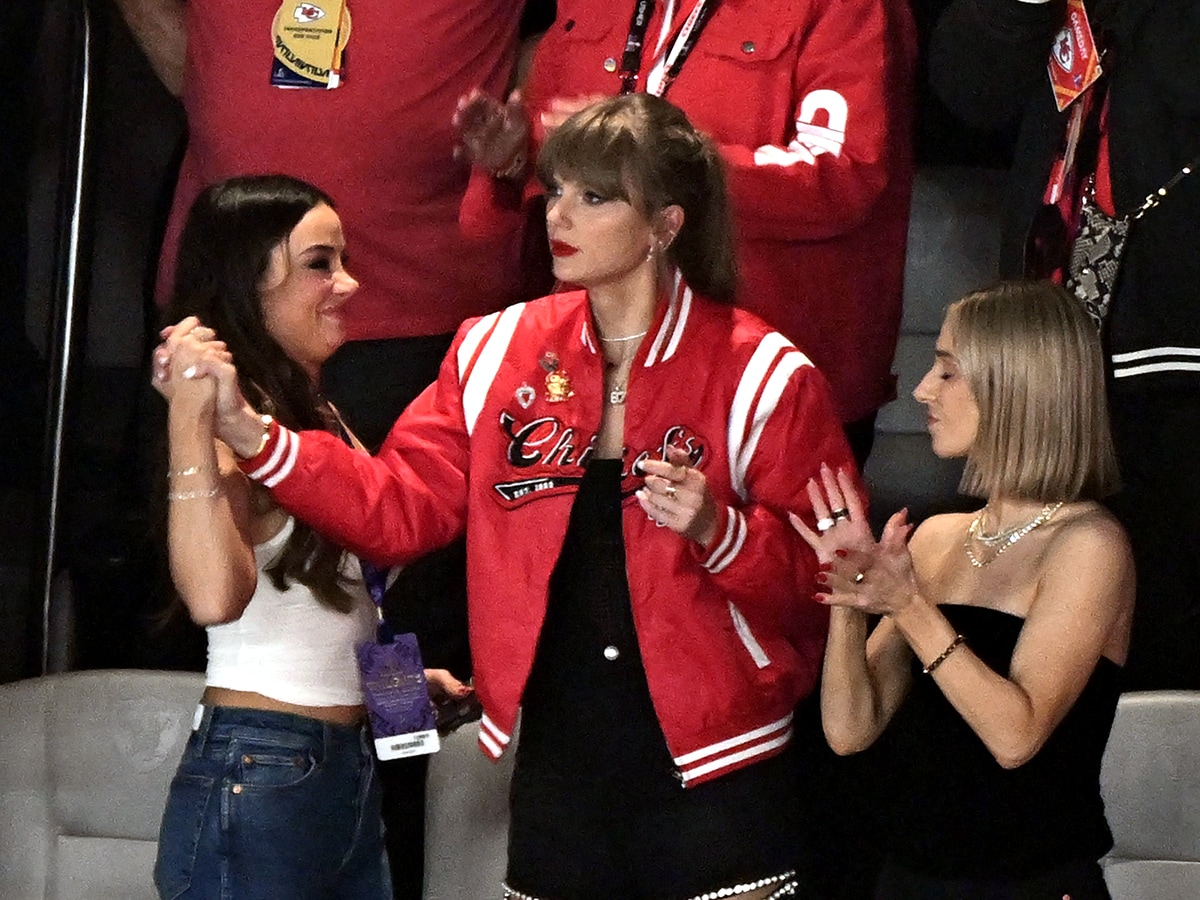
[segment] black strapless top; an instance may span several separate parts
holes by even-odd
[[[1036,756],[1015,771],[1002,768],[929,676],[921,674],[921,663],[914,661],[913,688],[880,739],[880,761],[885,771],[885,797],[890,795],[888,849],[895,861],[909,870],[947,878],[1021,878],[1068,862],[1099,859],[1113,846],[1099,790],[1100,767],[1120,691],[1121,668],[1102,657],[1079,698]],[[1013,651],[1025,620],[1007,613],[973,606],[947,605],[939,607],[970,647],[992,669],[1007,678]]]

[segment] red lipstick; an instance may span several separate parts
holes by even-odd
[[[577,248],[564,242],[556,240],[550,240],[550,251],[554,257],[566,257],[571,256],[579,252]]]

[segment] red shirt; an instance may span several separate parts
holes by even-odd
[[[454,160],[451,120],[458,97],[476,85],[496,95],[503,92],[514,61],[522,0],[407,0],[403,3],[348,0],[352,28],[340,88],[288,90],[270,86],[272,22],[280,0],[188,0],[188,47],[183,100],[191,130],[160,265],[158,297],[165,300],[170,294],[174,257],[183,218],[197,193],[209,183],[238,174],[284,173],[310,181],[331,195],[337,206],[347,237],[348,267],[362,286],[344,313],[350,340],[452,333],[465,318],[501,308],[521,296],[515,235],[503,234],[467,239],[457,226],[458,208],[468,180],[469,167]]]

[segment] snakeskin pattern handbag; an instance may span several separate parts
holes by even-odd
[[[1102,328],[1112,300],[1120,273],[1121,262],[1130,231],[1134,223],[1159,204],[1168,193],[1200,163],[1198,155],[1161,187],[1149,195],[1137,211],[1126,216],[1110,216],[1095,203],[1094,179],[1090,179],[1081,199],[1079,232],[1073,243],[1064,280],[1065,288],[1083,303],[1088,314],[1098,329]]]

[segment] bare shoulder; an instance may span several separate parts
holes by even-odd
[[[1066,556],[1077,562],[1087,559],[1102,558],[1116,563],[1127,562],[1132,567],[1132,553],[1126,532],[1113,515],[1099,503],[1087,502],[1074,505],[1054,532],[1048,547],[1048,553],[1053,558]]]
[[[1108,597],[1116,609],[1131,610],[1135,593],[1135,571],[1132,551],[1125,530],[1109,512],[1097,503],[1082,503],[1063,511],[1070,512],[1052,532],[1046,545],[1038,578],[1048,594],[1057,597],[1087,596],[1091,604],[1099,597]],[[1124,651],[1117,649],[1112,652],[1120,656]]]
[[[910,547],[913,552],[936,552],[952,543],[956,546],[961,544],[975,513],[951,513],[932,516],[921,522],[915,530],[910,540]]]

